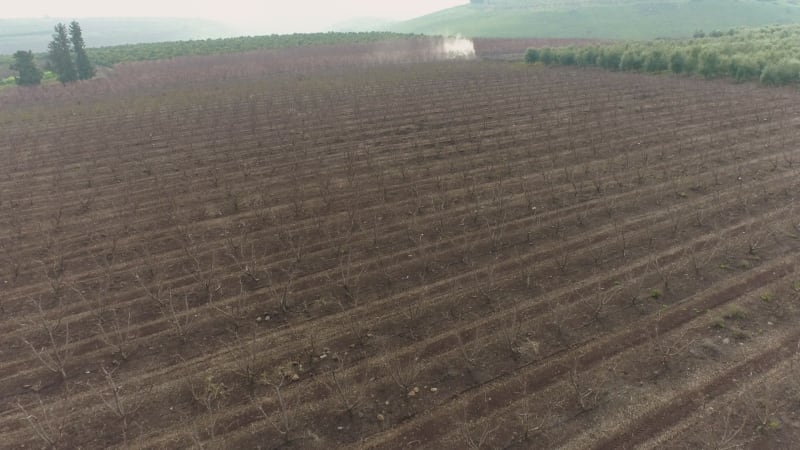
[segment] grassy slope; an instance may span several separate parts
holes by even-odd
[[[683,2],[651,0],[653,1],[619,5],[551,7],[547,9],[527,7],[459,6],[398,24],[391,31],[436,34],[460,34],[471,37],[528,37],[642,39],[661,37],[688,37],[696,30],[728,29],[733,27],[800,22],[800,4],[782,1],[767,2],[755,0],[689,0]]]

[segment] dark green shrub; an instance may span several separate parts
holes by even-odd
[[[14,63],[10,67],[10,69],[19,72],[19,76],[12,78],[16,83],[17,85],[26,86],[39,85],[43,78],[43,72],[36,66],[33,53],[30,51],[24,51],[20,50],[13,55],[14,59]]]
[[[750,58],[737,56],[730,59],[728,70],[729,76],[738,82],[742,82],[759,79],[762,72],[758,62]]]
[[[700,55],[702,51],[702,47],[698,46],[694,46],[689,50],[688,55],[685,61],[685,68],[684,73],[690,74],[698,71],[699,67]]]
[[[588,47],[578,51],[577,56],[577,64],[580,66],[592,66],[597,64],[598,56],[598,50],[593,47]]]
[[[540,59],[540,53],[539,49],[529,48],[526,53],[525,56],[525,61],[529,63],[535,63],[539,61]]]
[[[673,73],[678,74],[687,72],[686,57],[682,51],[676,49],[670,56],[669,64],[669,68]]]
[[[551,48],[545,48],[540,51],[539,60],[544,64],[548,65],[552,64],[556,62],[556,56],[554,52]]]
[[[617,48],[607,48],[602,50],[600,56],[598,57],[599,65],[606,69],[615,71],[620,69],[620,65],[622,56],[622,51]]]
[[[565,48],[567,49],[562,49],[558,55],[558,64],[570,66],[571,65],[575,65],[577,61],[576,57],[576,53],[574,49],[570,48]]]
[[[706,78],[714,78],[720,74],[720,57],[716,50],[705,50],[700,53],[698,72]]]
[[[800,81],[800,60],[792,59],[785,59],[778,62],[767,64],[761,73],[760,80],[762,84],[771,85],[784,85]]]
[[[644,64],[644,59],[638,51],[634,50],[628,50],[623,53],[621,58],[620,65],[620,69],[624,71],[640,71]]]
[[[646,55],[644,63],[644,71],[652,73],[666,71],[669,67],[669,62],[663,52],[659,50],[653,50],[648,54]]]

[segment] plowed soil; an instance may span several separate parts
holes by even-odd
[[[771,89],[725,82],[480,61],[439,61],[395,55],[391,46],[354,46],[260,52],[123,65],[103,80],[3,94],[0,122],[0,438],[6,448],[510,448],[796,448],[800,435],[800,98],[796,89]]]

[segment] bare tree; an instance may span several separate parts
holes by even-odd
[[[5,242],[0,242],[0,257],[4,264],[8,269],[8,274],[10,275],[12,283],[16,283],[22,271],[24,263],[23,259],[15,258],[11,257],[12,251],[6,246]]]
[[[256,408],[262,416],[282,438],[285,444],[291,442],[291,438],[294,424],[289,413],[289,406],[284,397],[282,391],[284,386],[285,378],[281,376],[279,381],[275,382],[267,376],[262,376],[261,382],[267,386],[273,395],[279,410],[279,419],[275,420],[264,408],[263,402],[251,396],[250,398],[251,402]]]
[[[201,286],[203,294],[209,302],[213,301],[214,294],[220,291],[221,285],[215,274],[217,262],[217,253],[213,248],[208,256],[203,256],[203,250],[208,247],[204,239],[186,225],[176,225],[176,226],[176,232],[178,235],[178,241],[186,257],[188,264],[185,268],[186,272]]]
[[[688,336],[694,330],[688,327],[683,329],[679,334],[669,337],[661,334],[657,323],[653,328],[653,332],[650,339],[650,358],[653,358],[665,369],[669,368],[672,359],[686,352],[697,340]]]
[[[477,375],[475,371],[480,365],[481,358],[480,354],[485,349],[487,345],[485,341],[481,340],[477,329],[475,329],[473,338],[469,340],[462,336],[462,332],[456,332],[455,334],[458,344],[459,353],[463,360],[465,367],[468,371],[473,379],[477,380]]]
[[[408,358],[402,358],[398,355],[391,355],[389,349],[385,349],[382,363],[387,373],[396,385],[406,393],[410,392],[414,385],[423,368],[423,364],[418,357]]]
[[[259,357],[261,348],[254,330],[249,338],[244,338],[237,333],[234,341],[228,347],[230,348],[229,352],[232,354],[235,367],[232,371],[243,380],[247,389],[248,393],[252,396],[261,375],[259,368]]]
[[[519,359],[521,355],[520,341],[522,334],[522,327],[523,323],[520,319],[518,310],[515,307],[510,314],[507,322],[500,328],[500,339],[501,343],[515,361]]]
[[[469,421],[466,411],[465,411],[458,431],[462,441],[466,447],[472,450],[479,450],[488,446],[490,438],[500,427],[493,425],[492,420],[486,420],[473,422]]]
[[[291,288],[297,274],[293,266],[282,271],[286,279],[282,284],[277,281],[270,270],[266,270],[267,280],[268,281],[267,288],[272,298],[278,301],[280,307],[283,312],[288,312],[290,309],[291,295]]]
[[[553,420],[556,405],[547,405],[543,406],[537,402],[535,398],[529,395],[527,384],[523,377],[519,379],[520,389],[516,396],[521,399],[520,406],[516,414],[517,419],[522,430],[520,437],[521,442],[526,442],[536,435],[545,435],[548,423]]]
[[[338,302],[338,305],[342,313],[345,317],[345,326],[356,339],[360,345],[364,345],[370,335],[366,322],[359,318],[352,309],[346,309],[342,302]]]
[[[132,314],[130,309],[120,310],[116,308],[111,308],[108,313],[108,317],[98,318],[96,324],[98,330],[102,341],[112,349],[114,353],[124,360],[127,360],[135,350],[133,341],[138,337],[132,325]]]
[[[361,277],[365,272],[368,267],[364,266],[358,269],[352,260],[351,250],[349,248],[345,250],[340,250],[338,257],[338,262],[336,270],[337,281],[344,291],[345,295],[349,301],[355,305],[359,304],[360,282]],[[329,275],[327,275],[329,282],[333,281]]]
[[[56,448],[63,437],[67,418],[66,415],[59,416],[53,414],[53,405],[47,406],[44,402],[41,397],[37,397],[38,409],[38,414],[35,410],[30,412],[18,399],[16,405],[17,409],[22,413],[26,422],[35,435],[50,448]]]
[[[257,254],[255,248],[255,243],[248,240],[249,232],[245,224],[239,224],[239,233],[235,240],[231,233],[233,232],[228,231],[225,238],[227,254],[234,262],[242,274],[254,282],[260,281],[259,274],[262,270],[261,263],[261,259]]]
[[[37,358],[48,370],[59,375],[63,381],[67,378],[66,365],[73,351],[70,347],[70,334],[68,322],[64,322],[61,312],[61,299],[58,300],[58,305],[55,309],[56,318],[51,319],[43,309],[41,295],[37,298],[27,297],[36,310],[35,325],[45,337],[47,345],[38,348],[27,338],[23,336],[22,341],[28,346]]]
[[[154,303],[174,334],[185,343],[188,337],[188,333],[193,320],[187,294],[183,294],[183,302],[179,298],[180,296],[173,293],[172,289],[167,288],[160,278],[158,271],[154,277],[154,281],[150,283],[146,283],[138,273],[134,273],[134,277],[148,298]]]
[[[535,275],[537,268],[537,262],[534,260],[529,261],[524,258],[521,250],[516,247],[515,256],[515,260],[518,267],[520,279],[524,282],[526,289],[530,289],[538,287],[538,283],[536,282]]]
[[[124,360],[128,359],[133,351],[133,342],[137,336],[132,326],[132,314],[130,308],[124,308],[108,307],[105,302],[110,294],[105,285],[92,291],[94,295],[89,295],[83,290],[76,287],[71,288],[81,299],[94,318],[97,331],[100,338],[114,353]]]
[[[100,397],[107,410],[111,412],[120,422],[123,444],[126,448],[128,446],[129,432],[132,422],[136,413],[144,403],[144,396],[136,394],[124,395],[122,391],[123,387],[114,377],[115,369],[110,370],[102,366],[101,370],[105,383],[104,391],[100,393]]]
[[[606,290],[600,289],[590,296],[588,300],[589,312],[589,323],[595,323],[600,322],[603,318],[608,306],[613,300],[617,294],[621,289],[616,286]]]
[[[571,388],[572,394],[575,401],[582,411],[590,411],[596,408],[599,404],[599,391],[591,387],[587,387],[584,380],[583,380],[578,371],[578,363],[576,359],[569,373],[569,384]]]
[[[187,384],[192,398],[196,403],[202,407],[205,412],[208,424],[206,430],[212,439],[215,437],[219,415],[226,405],[230,390],[228,386],[221,382],[216,380],[212,375],[207,375],[199,380],[191,376],[187,377]]]
[[[348,416],[352,419],[354,418],[356,409],[362,401],[362,395],[356,384],[346,385],[347,381],[340,375],[344,368],[344,364],[341,358],[338,362],[338,368],[332,365],[327,372],[327,377],[324,383],[328,389],[335,397],[340,407],[340,411],[347,412]]]
[[[718,450],[729,450],[742,447],[742,444],[738,444],[736,441],[747,423],[746,417],[742,417],[741,423],[737,425],[733,422],[734,418],[734,407],[728,406],[722,418],[722,424],[721,429],[717,429],[713,434],[713,438],[708,441],[709,447]]]
[[[670,283],[674,274],[676,273],[677,267],[668,263],[665,263],[658,258],[659,257],[654,255],[650,257],[649,264],[650,266],[657,274],[665,292],[669,291],[670,287]]]
[[[473,282],[477,285],[482,297],[487,303],[492,304],[496,299],[495,294],[498,289],[496,281],[497,258],[493,258],[489,264],[485,268],[481,270],[485,276],[485,280],[479,280],[479,272],[473,272]]]
[[[779,407],[778,403],[775,399],[771,397],[769,387],[762,381],[757,384],[744,391],[741,395],[741,402],[743,403],[744,409],[756,423],[758,431],[767,431],[780,425],[776,418]]]

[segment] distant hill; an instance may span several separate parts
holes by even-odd
[[[378,31],[388,30],[392,25],[396,24],[396,21],[378,18],[368,17],[359,17],[336,23],[331,27],[332,31],[339,32],[355,32]]]
[[[99,47],[137,43],[173,41],[225,37],[236,33],[225,25],[209,20],[173,18],[77,18],[81,25],[87,45],[91,47]],[[67,23],[74,19],[66,18],[31,18],[29,19],[0,19],[0,55],[7,55],[19,50],[46,51],[48,42],[52,39],[53,27],[60,22]]]
[[[563,38],[639,39],[663,37],[677,38],[690,36],[697,30],[725,30],[735,27],[774,24],[800,23],[800,1],[795,0],[540,0],[474,0],[468,5],[454,7],[394,25],[389,28],[395,32],[455,35],[459,34],[470,37],[500,37],[511,38],[534,37]]]

